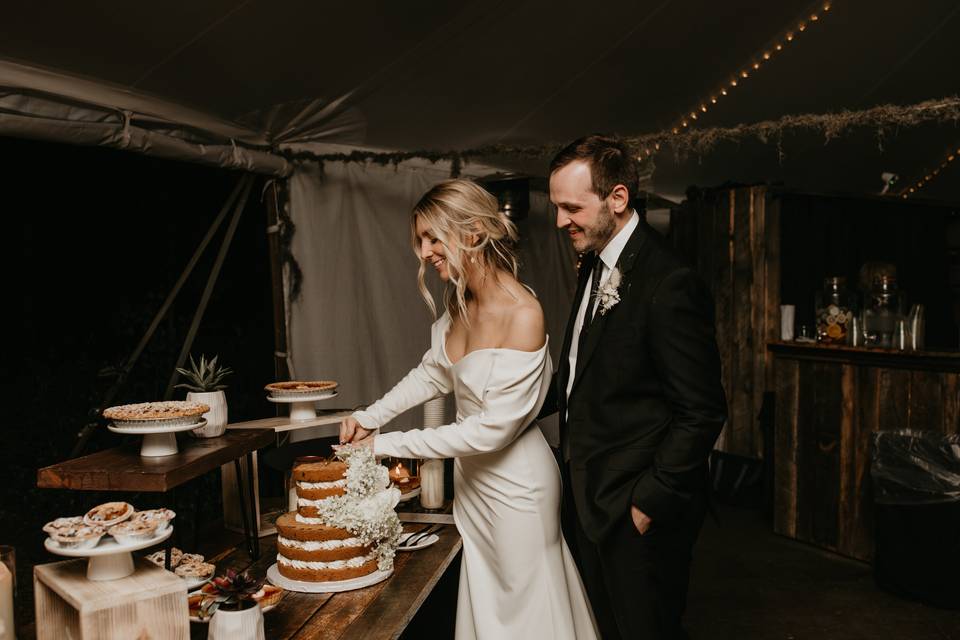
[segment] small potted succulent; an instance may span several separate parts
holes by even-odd
[[[264,578],[254,578],[248,571],[240,574],[233,570],[228,570],[225,575],[216,577],[212,581],[212,586],[203,598],[200,609],[202,618],[211,616],[209,625],[208,638],[212,640],[265,640],[262,610],[254,597],[263,587]]]
[[[207,422],[205,426],[192,430],[191,434],[197,437],[215,437],[220,436],[224,433],[228,420],[227,404],[223,390],[227,388],[222,380],[233,373],[231,368],[217,366],[218,355],[208,360],[202,354],[198,364],[191,353],[189,361],[189,369],[177,368],[177,372],[186,379],[186,382],[176,385],[177,388],[184,388],[188,390],[187,399],[207,404],[211,409],[202,415]]]

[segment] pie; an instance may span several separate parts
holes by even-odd
[[[211,410],[208,405],[192,401],[165,401],[163,402],[151,402],[123,405],[107,408],[103,413],[104,417],[112,420],[131,421],[144,421],[165,420],[179,418],[198,417]]]
[[[182,562],[174,569],[174,573],[179,576],[185,578],[208,578],[213,575],[215,569],[215,565],[203,562],[193,563],[186,563]]]
[[[157,520],[138,520],[128,519],[118,524],[111,526],[107,531],[119,544],[129,544],[136,543],[153,538],[157,534],[158,524]]]
[[[119,523],[130,518],[134,512],[134,508],[131,504],[124,502],[110,502],[99,505],[88,511],[83,518],[84,523],[91,526],[109,527]]]
[[[335,391],[339,384],[335,381],[287,381],[285,382],[277,382],[271,383],[265,386],[265,390],[272,394],[311,394]]]

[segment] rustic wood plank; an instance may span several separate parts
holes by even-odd
[[[943,374],[941,377],[941,395],[943,406],[943,423],[944,433],[948,435],[953,434],[960,434],[960,375],[954,374]]]
[[[799,361],[783,360],[777,363],[778,373],[776,391],[775,433],[774,454],[775,463],[774,474],[774,532],[793,538],[797,538],[797,509],[798,481],[797,461],[798,449],[797,434],[799,379]]]
[[[180,451],[176,454],[159,458],[146,458],[139,455],[139,444],[117,447],[37,470],[37,483],[39,488],[56,488],[81,490],[130,491],[165,492],[251,452],[273,443],[275,435],[271,429],[229,431],[217,438],[198,439],[188,438],[179,442]]]
[[[731,192],[731,260],[732,264],[731,305],[732,338],[731,355],[732,382],[728,399],[732,440],[728,444],[728,451],[748,456],[753,454],[752,436],[755,430],[756,415],[753,409],[754,375],[753,366],[755,313],[756,309],[753,298],[753,259],[751,253],[752,235],[752,194],[750,189],[742,189]]]
[[[823,361],[827,360],[839,363],[895,369],[933,371],[960,373],[960,352],[907,351],[854,347],[839,345],[810,344],[776,341],[766,346],[774,355],[801,360]]]
[[[722,364],[722,382],[729,398],[734,392],[735,373],[732,358],[733,313],[731,297],[733,277],[732,266],[732,241],[731,237],[732,209],[735,198],[733,190],[727,190],[717,194],[712,219],[713,223],[712,236],[713,273],[709,279],[713,284],[715,308],[715,320],[718,348]],[[728,452],[735,438],[732,432],[736,425],[730,412],[717,447]]]
[[[764,342],[758,345],[758,349],[763,351],[765,358],[765,390],[775,390],[775,359],[772,353],[765,348],[767,344],[778,341],[780,337],[781,271],[780,259],[781,239],[780,214],[780,199],[770,197],[769,190],[764,188],[764,227],[763,231],[765,258],[765,281],[764,300],[766,331]]]
[[[870,469],[873,433],[879,430],[880,392],[879,369],[872,367],[861,367],[858,376],[856,442],[854,466],[855,487],[851,497],[853,510],[850,515],[853,522],[849,552],[852,557],[867,561],[873,558],[873,502]]]
[[[908,425],[909,371],[881,368],[878,374],[879,394],[878,417],[878,430],[895,430],[906,429]]]
[[[813,542],[835,551],[838,546],[838,521],[840,478],[841,401],[841,369],[829,363],[813,363],[812,372],[813,404],[812,429],[805,433],[807,445],[804,450],[809,456],[808,461],[812,472],[808,475],[811,485],[806,504],[811,519],[810,530]]]
[[[841,365],[841,406],[840,429],[839,482],[838,513],[838,551],[850,555],[853,549],[853,542],[856,525],[854,514],[858,497],[856,455],[857,457],[857,430],[858,426],[857,401],[859,369],[851,365]]]
[[[410,558],[407,554],[399,554],[395,561],[395,574],[390,579],[372,586],[357,590],[333,594],[300,629],[294,637],[298,640],[330,640],[342,638],[351,624],[377,599],[391,581],[399,575]]]
[[[935,372],[914,370],[908,372],[909,387],[908,398],[908,428],[912,430],[943,432],[944,428],[941,375]]]
[[[341,640],[392,640],[398,638],[461,549],[462,541],[458,535],[442,535],[437,543],[422,551],[416,552],[388,583],[378,598],[345,631]]]

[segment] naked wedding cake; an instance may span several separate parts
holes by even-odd
[[[389,486],[388,470],[377,462],[369,449],[348,447],[338,451],[339,460],[318,460],[295,465],[292,473],[298,497],[298,510],[281,515],[276,522],[278,537],[277,569],[282,576],[294,580],[309,582],[343,581],[367,575],[377,570],[391,570],[402,527],[394,510],[400,496],[400,490]]]

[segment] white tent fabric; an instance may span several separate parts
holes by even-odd
[[[301,165],[291,178],[291,217],[296,227],[291,251],[305,275],[302,295],[290,305],[289,345],[295,376],[300,379],[336,379],[341,383],[337,406],[350,407],[375,401],[418,362],[429,345],[431,314],[420,297],[416,283],[417,261],[410,246],[409,211],[429,186],[449,177],[449,164],[408,161],[397,167],[328,162],[322,174],[317,165]],[[556,362],[575,285],[575,257],[567,239],[556,230],[546,194],[533,192],[529,217],[520,223],[521,279],[537,292],[546,313],[551,355]],[[409,428],[423,426],[419,408],[396,419],[391,427]],[[557,441],[555,421],[542,425],[550,440]],[[477,174],[488,172],[474,165],[466,167]],[[429,272],[428,278],[440,292],[436,276]]]
[[[0,135],[84,145],[106,146],[169,159],[183,160],[277,176],[287,176],[293,167],[281,156],[265,151],[266,139],[254,131],[177,104],[104,83],[0,59]]]

